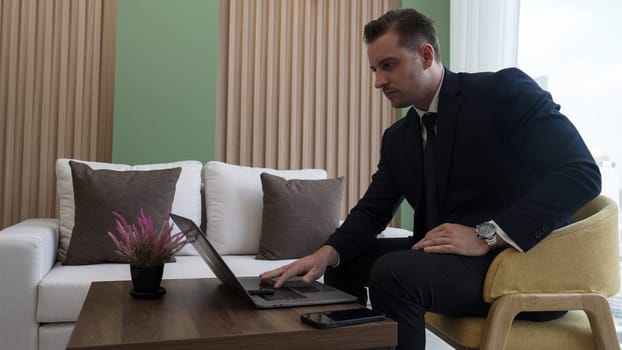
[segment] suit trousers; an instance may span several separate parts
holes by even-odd
[[[392,239],[377,239],[374,245],[352,261],[342,264],[335,268],[328,268],[325,274],[325,283],[350,293],[358,297],[358,302],[365,306],[367,302],[367,294],[365,289],[367,285],[372,307],[398,322],[398,349],[425,349],[425,324],[424,315],[427,310],[447,315],[462,316],[485,316],[491,306],[484,302],[482,296],[483,282],[489,266],[496,255],[496,250],[482,257],[470,257],[448,254],[432,254],[410,249],[415,242],[410,238],[394,238]]]
[[[398,349],[425,349],[425,324],[424,313],[428,311],[456,317],[467,316],[485,317],[491,306],[483,301],[482,293],[484,280],[489,267],[495,257],[502,249],[492,251],[481,257],[472,257],[449,254],[435,254],[410,250],[416,240],[410,238],[377,239],[373,245],[352,261],[327,269],[324,278],[325,283],[357,296],[359,304],[366,305],[369,295],[372,307],[398,322]],[[523,312],[517,315],[517,319],[542,322],[558,318],[564,315],[567,311],[551,311],[547,312]]]

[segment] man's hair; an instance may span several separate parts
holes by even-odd
[[[390,30],[394,30],[398,35],[400,45],[414,52],[425,42],[429,43],[433,47],[435,54],[435,60],[440,62],[440,48],[436,29],[433,20],[415,9],[401,8],[390,10],[380,17],[367,23],[364,28],[364,39],[367,44],[371,43]]]

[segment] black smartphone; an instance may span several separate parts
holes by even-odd
[[[301,321],[314,327],[323,329],[356,324],[374,321],[377,321],[386,319],[386,315],[371,309],[362,307],[360,308],[349,309],[343,310],[329,311],[306,313],[301,315]]]

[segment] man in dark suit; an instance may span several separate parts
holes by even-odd
[[[570,216],[600,192],[601,181],[599,170],[578,132],[553,101],[550,95],[519,69],[507,69],[494,73],[454,73],[443,67],[435,28],[432,20],[414,9],[391,10],[365,26],[365,35],[370,65],[375,75],[375,87],[381,90],[396,108],[411,107],[407,115],[392,125],[384,133],[379,164],[367,191],[342,224],[318,251],[293,263],[263,274],[262,278],[278,278],[276,287],[292,276],[303,276],[303,280],[311,281],[325,274],[326,283],[356,295],[363,304],[367,302],[366,285],[373,306],[398,322],[399,348],[420,349],[425,348],[424,313],[430,311],[456,316],[485,315],[490,307],[482,299],[483,281],[488,267],[500,248],[510,245],[522,251],[529,250],[553,230],[570,222]],[[386,226],[404,198],[415,210],[413,237],[406,239],[375,239]],[[523,316],[544,319],[560,316],[559,312]]]

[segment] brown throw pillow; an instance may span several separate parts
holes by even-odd
[[[311,253],[323,245],[330,234],[334,232],[338,224],[344,181],[343,177],[335,179],[315,180],[288,180],[262,172],[261,177],[263,192],[263,205],[262,228],[259,250],[255,259],[296,259]]]
[[[94,170],[86,164],[70,161],[75,203],[75,221],[66,257],[62,265],[81,265],[108,262],[124,262],[115,251],[114,242],[105,234],[109,231],[116,233],[115,219],[111,211],[116,211],[122,215],[131,223],[135,223],[142,207],[146,215],[153,218],[154,228],[158,229],[171,209],[177,182],[181,171],[180,167],[160,170],[133,171]]]

